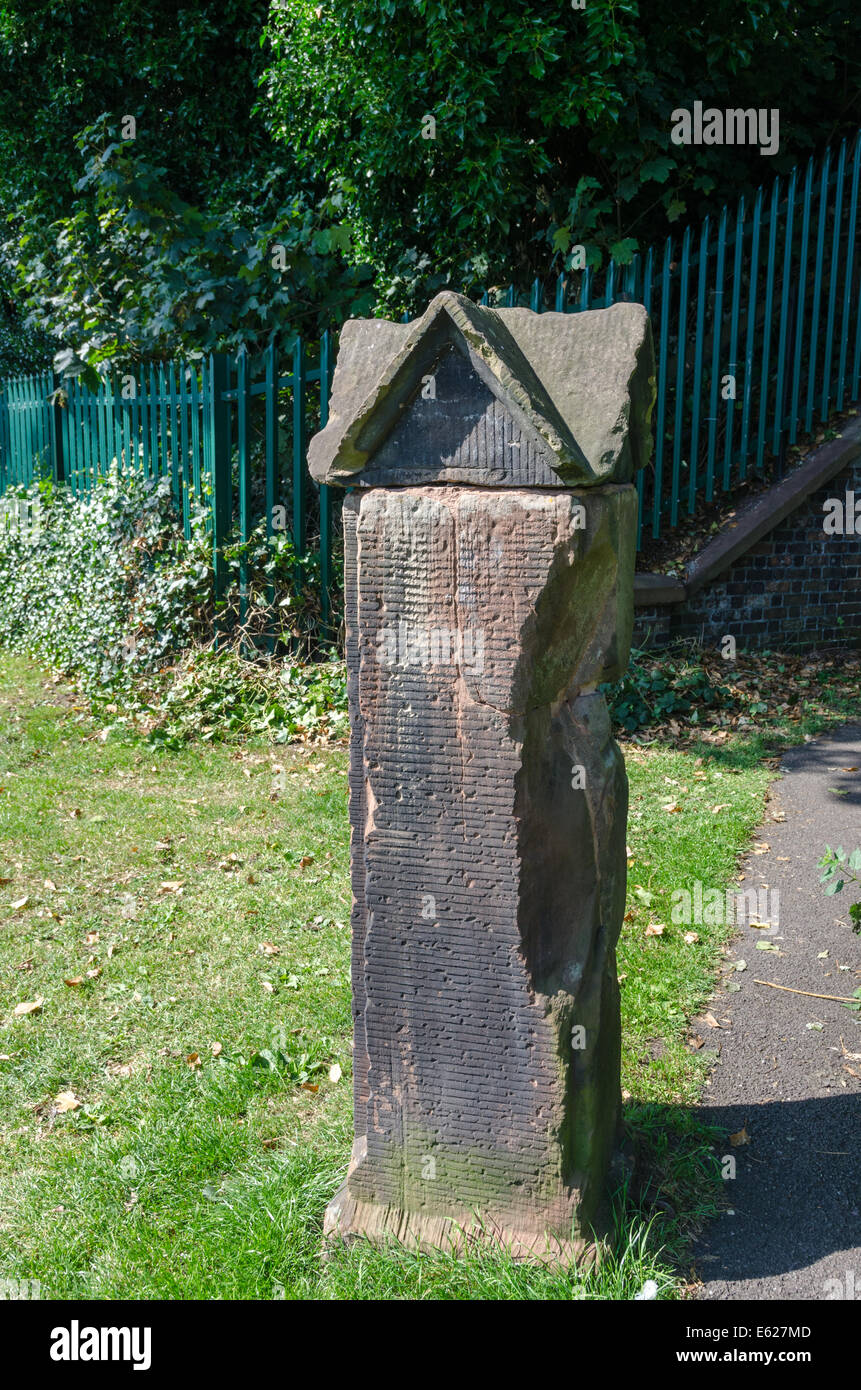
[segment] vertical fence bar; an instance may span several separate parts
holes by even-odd
[[[772,452],[778,457],[784,424],[785,402],[784,384],[792,289],[791,282],[792,248],[794,228],[794,208],[796,192],[796,171],[792,170],[788,185],[784,247],[776,384]]]
[[[614,260],[611,258],[608,265],[605,284],[604,307],[609,307],[614,303],[615,297],[615,279],[616,269]]]
[[[169,440],[169,451],[171,491],[174,502],[177,507],[181,507],[179,440],[177,394],[175,374],[175,365],[172,360],[167,366],[165,383],[166,389],[168,429],[167,438],[163,446],[167,450]]]
[[[821,418],[824,423],[828,417],[828,407],[831,394],[831,373],[833,357],[833,340],[836,304],[840,235],[840,222],[843,200],[846,152],[846,143],[844,138],[839,150],[834,209],[831,259],[823,368]]]
[[[749,448],[749,431],[756,347],[756,328],[757,292],[762,204],[762,187],[757,190],[754,206],[749,267],[748,304],[745,354],[745,374],[743,392],[739,478],[746,479]]]
[[[740,306],[742,261],[744,238],[745,201],[743,197],[739,200],[736,222],[730,326],[729,358],[727,363],[728,373],[733,379],[734,389],[727,395],[723,477],[723,491],[729,490],[731,477],[735,400],[737,392],[738,336]]]
[[[60,379],[51,372],[46,375],[46,388],[49,399],[49,418],[51,470],[54,481],[59,483],[65,480],[65,459],[63,443],[63,413],[58,397],[61,386]]]
[[[768,403],[770,359],[773,307],[780,178],[776,178],[772,187],[768,241],[765,301],[762,346],[762,355],[756,459],[756,470],[762,472],[767,435],[766,423]]]
[[[82,430],[84,466],[85,495],[89,496],[94,489],[95,485],[93,440],[91,416],[91,391],[81,384],[79,388]]]
[[[124,389],[122,385],[123,377],[121,376],[118,381],[112,377],[112,415],[114,428],[116,457],[120,471],[126,471],[129,467],[128,451],[126,445],[126,437],[128,433],[128,417],[127,402],[123,393]]]
[[[814,410],[815,382],[824,252],[824,246],[827,211],[828,180],[830,164],[830,150],[826,150],[822,165],[820,179],[819,206],[813,296],[811,311],[811,325],[806,408],[805,413],[805,432],[811,433]]]
[[[214,584],[216,608],[216,643],[224,630],[220,608],[223,604],[228,573],[223,553],[224,544],[230,532],[232,519],[230,402],[225,398],[230,388],[230,358],[225,353],[210,355],[209,370],[209,412],[208,427],[211,467]]]
[[[676,396],[675,402],[670,523],[674,528],[678,523],[681,460],[683,437],[683,421],[686,356],[686,326],[688,302],[690,247],[690,227],[686,227],[683,237],[680,278],[677,345]]]
[[[158,365],[158,476],[167,476],[169,472],[167,385],[165,370],[163,362]]]
[[[638,497],[638,512],[637,549],[641,548],[644,521],[646,482],[646,469],[637,470],[636,482]],[[643,301],[647,314],[651,316],[652,283],[653,269],[653,251],[650,247],[647,252],[644,266],[643,285]]]
[[[267,543],[271,545],[277,501],[278,460],[277,453],[278,431],[278,366],[275,344],[271,342],[265,354],[264,437],[264,455],[265,479],[264,483]],[[274,620],[271,616],[275,601],[275,586],[271,577],[267,584],[267,603],[270,613],[267,634],[267,648],[273,653],[276,645]]]
[[[714,479],[717,445],[718,395],[720,376],[720,354],[722,335],[726,230],[728,211],[725,205],[720,215],[717,243],[713,316],[712,351],[707,462],[706,475],[706,501],[711,503],[714,493]]]
[[[189,368],[189,388],[190,410],[192,486],[195,504],[199,505],[202,499],[200,444],[200,397],[196,364],[192,363]],[[201,367],[205,373],[205,362]]]
[[[292,473],[293,495],[293,541],[298,557],[305,554],[307,540],[307,503],[304,428],[305,424],[303,405],[305,386],[305,365],[303,340],[299,338],[294,346],[292,380],[293,402],[292,418],[293,424],[293,466]]]
[[[97,464],[97,474],[100,478],[107,472],[108,462],[108,453],[106,420],[107,416],[106,393],[106,384],[104,378],[100,378],[98,387],[94,395],[94,419],[95,441]]]
[[[181,463],[180,470],[180,482],[182,497],[183,525],[186,540],[191,539],[191,515],[192,495],[191,472],[189,454],[190,418],[190,395],[188,387],[189,370],[185,362],[178,365],[179,435],[179,443]]]
[[[593,278],[591,266],[587,266],[584,271],[581,279],[580,296],[578,307],[583,310],[588,310],[591,306],[592,282]]]
[[[142,470],[142,455],[139,441],[141,437],[140,386],[136,373],[130,375],[131,384],[130,415],[130,461],[135,471]]]
[[[149,370],[149,409],[148,413],[149,435],[149,467],[150,477],[157,481],[160,474],[159,444],[158,391],[157,376],[155,366],[151,364]]]
[[[840,412],[844,407],[848,342],[850,326],[850,308],[854,263],[859,191],[859,166],[861,162],[861,132],[855,137],[852,166],[852,174],[844,285],[836,409]]]
[[[657,372],[658,378],[654,488],[652,523],[653,537],[657,539],[660,535],[660,521],[662,505],[663,464],[666,403],[666,389],[670,308],[670,269],[672,258],[672,238],[666,238],[661,281],[660,346]]]
[[[700,233],[695,338],[694,367],[688,497],[688,514],[694,515],[697,489],[701,399],[704,386],[703,373],[703,353],[705,330],[706,291],[709,249],[709,219],[707,215]]]
[[[792,375],[792,386],[790,412],[789,445],[796,443],[799,420],[799,399],[802,375],[803,332],[804,322],[810,223],[810,215],[812,198],[813,159],[809,158],[807,166],[802,196],[802,226],[799,256],[798,289],[796,312],[794,356]]]
[[[237,357],[237,438],[239,522],[241,548],[239,570],[240,592],[240,625],[244,625],[248,612],[248,570],[247,547],[250,536],[250,519],[251,455],[250,422],[251,386],[248,354],[243,345]]]
[[[0,490],[5,492],[10,483],[9,471],[10,461],[9,415],[8,402],[8,381],[5,381],[0,389]]]
[[[332,557],[332,523],[331,490],[326,484],[321,484],[319,492],[320,520],[321,623],[324,636],[329,636],[331,617]],[[324,428],[328,420],[331,363],[330,358],[330,336],[327,329],[321,336],[320,349],[320,429]]]
[[[150,415],[146,373],[145,369],[142,364],[140,376],[140,418],[141,450],[140,457],[142,474],[144,478],[149,478],[151,474],[150,453]]]

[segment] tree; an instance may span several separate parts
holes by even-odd
[[[0,197],[6,212],[0,276],[29,314],[28,327],[63,343],[55,364],[63,371],[86,372],[92,384],[96,368],[152,357],[199,354],[216,348],[261,347],[279,337],[286,346],[297,330],[312,331],[367,307],[366,272],[346,262],[350,239],[343,212],[346,184],[309,179],[305,190],[287,153],[274,145],[257,94],[265,57],[260,40],[268,8],[265,0],[187,0],[181,4],[135,0],[118,6],[106,0],[78,0],[60,7],[52,0],[0,0]]]
[[[49,220],[68,212],[81,171],[76,138],[106,112],[118,129],[122,118],[130,115],[149,157],[164,167],[173,190],[189,203],[229,202],[238,190],[254,184],[272,163],[286,163],[274,157],[265,119],[255,108],[258,80],[266,59],[259,40],[268,9],[267,0],[83,0],[0,0],[0,200],[9,212],[35,200]]]
[[[366,269],[348,264],[349,230],[340,218],[347,187],[313,204],[301,193],[284,202],[273,193],[281,171],[278,167],[247,199],[216,212],[205,212],[180,198],[167,183],[167,169],[151,163],[136,146],[114,139],[104,118],[79,137],[86,169],[77,186],[79,201],[71,215],[52,222],[34,216],[18,243],[17,288],[19,301],[29,307],[28,327],[54,336],[62,345],[53,364],[63,375],[82,374],[95,387],[98,371],[150,358],[197,357],[214,350],[261,349],[273,341],[289,348],[298,330],[314,332],[353,313],[368,312],[371,300]]]
[[[473,286],[553,274],[571,263],[571,246],[583,243],[593,265],[610,255],[625,264],[638,246],[666,235],[682,219],[698,219],[713,201],[735,198],[858,124],[857,71],[861,14],[854,4],[813,0],[800,7],[785,0],[679,0],[671,6],[623,0],[574,7],[556,0],[511,0],[503,7],[485,0],[282,0],[271,12],[269,31],[273,54],[267,81],[277,133],[309,177],[349,176],[355,191],[348,203],[361,255],[376,264],[380,291],[392,308],[417,304],[442,283]],[[699,101],[716,108],[780,108],[780,153],[768,159],[751,147],[684,147],[670,142],[671,113]]]

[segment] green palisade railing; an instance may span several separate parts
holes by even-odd
[[[650,465],[639,476],[639,546],[675,527],[681,518],[768,466],[781,473],[787,449],[832,414],[857,403],[861,370],[861,259],[857,252],[861,135],[759,190],[749,206],[744,200],[623,264],[536,280],[522,293],[513,284],[491,302],[571,314],[624,301],[643,302],[652,320],[657,362],[654,453]],[[264,519],[267,537],[286,522],[297,555],[315,552],[319,563],[319,607],[324,633],[332,636],[337,497],[312,483],[306,468],[307,440],[327,419],[336,343],[328,333],[313,344],[297,341],[286,361],[271,347],[260,356],[216,354],[198,363],[150,363],[137,368],[132,395],[128,377],[106,377],[96,392],[47,372],[11,378],[0,384],[0,492],[47,476],[62,481],[78,496],[87,496],[112,465],[168,479],[187,536],[194,499],[209,509],[217,600],[223,600],[227,575],[223,550],[228,539],[245,542]],[[240,568],[240,616],[247,614],[247,564]],[[470,287],[467,291],[487,305],[489,293]]]

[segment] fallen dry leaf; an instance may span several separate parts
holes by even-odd
[[[211,1052],[213,1057],[218,1057],[223,1052],[223,1045],[219,1042],[213,1042],[211,1045]]]
[[[708,1026],[712,1028],[719,1028],[721,1026],[712,1013],[709,1010],[703,1017]]]
[[[24,897],[10,904],[10,911],[17,912],[22,910],[27,907],[29,900],[29,896],[24,896]]]
[[[687,944],[694,944],[699,941],[699,937],[697,933],[692,931],[689,931],[684,934],[684,942]]]
[[[681,805],[677,802],[671,802],[663,805],[662,808],[666,813],[681,813],[682,809]]]
[[[36,1000],[29,1002],[22,1002],[15,1006],[12,1016],[21,1017],[40,1012],[44,1002],[42,997],[37,997]]]
[[[661,936],[665,929],[663,924],[655,923],[649,923],[646,928],[644,934],[647,936]]]
[[[315,1095],[319,1090],[319,1084],[303,1083],[301,1089],[309,1092]]]
[[[178,893],[183,890],[183,881],[174,880],[176,881],[161,881],[159,889],[159,893]]]
[[[100,941],[100,933],[97,931],[89,931],[85,937],[85,944],[89,946],[97,945]]]
[[[750,1143],[750,1138],[745,1125],[742,1129],[729,1136],[729,1141],[732,1146],[737,1147],[743,1146]]]
[[[338,1063],[334,1063],[329,1069],[328,1076],[331,1082],[336,1083],[341,1079],[342,1073],[342,1069]]]
[[[75,1110],[80,1107],[81,1103],[72,1090],[66,1090],[58,1093],[54,1100],[54,1106],[59,1113],[67,1113]]]
[[[63,980],[65,984],[70,987],[77,987],[83,985],[83,977],[75,977]]]
[[[186,1056],[186,1063],[193,1069],[199,1069],[202,1065],[201,1058],[197,1052],[194,1052]]]
[[[267,957],[273,957],[280,954],[280,947],[270,942],[264,942],[260,944],[259,950]]]
[[[712,807],[712,814],[717,814],[723,810],[729,807],[730,803],[719,803]]]

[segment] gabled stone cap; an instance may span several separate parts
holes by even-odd
[[[562,484],[583,486],[630,482],[635,471],[647,463],[651,452],[650,418],[655,395],[655,366],[651,330],[644,306],[629,303],[575,314],[538,313],[522,308],[494,309],[477,306],[464,296],[447,291],[436,296],[423,316],[411,325],[378,319],[350,320],[343,326],[326,427],[311,439],[307,459],[314,480],[331,485],[361,484],[361,473],[421,387],[422,377],[432,370],[442,351],[451,343],[468,358],[475,371],[526,432],[541,441]]]

